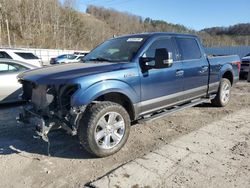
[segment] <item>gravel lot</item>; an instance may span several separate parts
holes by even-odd
[[[226,108],[216,108],[208,104],[197,106],[147,124],[137,124],[132,126],[130,137],[127,144],[121,151],[114,155],[103,159],[93,158],[86,153],[79,144],[77,137],[71,137],[59,131],[50,134],[51,143],[50,150],[51,157],[47,156],[47,144],[41,140],[33,138],[34,130],[32,126],[18,127],[14,119],[18,113],[19,106],[9,105],[0,106],[0,167],[1,171],[0,182],[0,187],[81,187],[87,183],[97,178],[102,176],[121,165],[144,155],[153,150],[155,150],[180,137],[213,122],[221,120],[225,116],[236,112],[240,110],[250,108],[250,83],[241,81],[233,89],[231,102]]]

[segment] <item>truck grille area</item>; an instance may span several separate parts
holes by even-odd
[[[32,92],[32,96],[31,101],[35,106],[36,110],[41,110],[45,109],[53,102],[54,98],[53,94],[49,94],[48,91],[49,87],[46,85],[38,85],[37,87],[33,88]]]
[[[69,111],[71,106],[71,98],[73,94],[77,91],[78,87],[77,85],[71,85],[69,86],[65,86],[61,88],[60,93],[60,105],[62,110],[63,108],[63,111]]]
[[[22,81],[21,84],[22,82],[23,92],[22,98],[27,101],[31,100],[32,94],[32,90],[34,86],[35,85],[31,82],[27,81]]]
[[[36,112],[42,115],[46,116],[52,112],[57,114],[60,110],[60,117],[65,116],[68,114],[71,108],[71,99],[72,95],[77,91],[78,87],[79,89],[78,85],[56,85],[58,86],[52,85],[37,85],[29,81],[26,81],[22,80],[23,90],[23,94],[22,98],[27,101],[28,101],[32,104],[35,111]]]
[[[34,110],[38,111],[40,110],[45,111],[50,104],[53,103],[56,95],[55,88],[50,86],[44,85],[36,85],[36,84],[29,81],[23,80],[21,81],[22,85],[23,92],[22,97],[22,99],[30,102],[34,106]]]

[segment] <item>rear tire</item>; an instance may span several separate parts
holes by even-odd
[[[228,79],[224,78],[221,79],[223,80],[221,80],[219,88],[215,98],[212,101],[211,99],[211,103],[215,106],[219,107],[223,107],[227,105],[229,103],[231,96],[231,83]]]
[[[110,102],[101,102],[89,106],[86,110],[82,118],[79,122],[78,129],[78,134],[81,145],[85,148],[88,152],[97,157],[105,157],[113,154],[119,151],[123,147],[127,140],[129,135],[130,129],[130,118],[126,110],[120,105],[116,103]]]

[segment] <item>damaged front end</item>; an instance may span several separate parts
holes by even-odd
[[[69,134],[73,136],[77,134],[77,129],[78,121],[85,110],[86,106],[72,107],[70,103],[72,95],[79,89],[79,85],[75,84],[76,85],[38,85],[29,81],[21,80],[23,87],[23,93],[22,98],[28,103],[23,106],[21,112],[17,118],[18,123],[26,123],[35,124],[36,128],[37,135],[43,139],[44,141],[48,142],[48,135],[50,131],[57,129],[64,129]]]

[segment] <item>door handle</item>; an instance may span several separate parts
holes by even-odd
[[[202,66],[201,71],[200,69],[199,73],[203,73],[207,72],[208,68],[208,66]]]
[[[176,72],[176,76],[183,76],[184,74],[184,70],[180,69],[182,70],[177,70]]]

